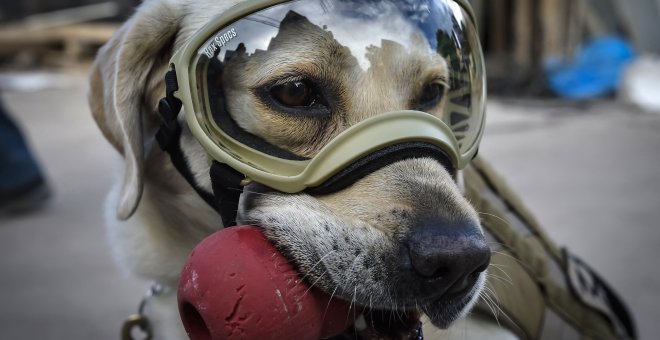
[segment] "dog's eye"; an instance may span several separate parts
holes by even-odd
[[[307,81],[302,80],[300,81],[293,81],[272,87],[270,90],[270,95],[283,106],[294,108],[310,107],[314,106],[320,102],[320,97],[311,83]]]
[[[445,90],[445,86],[441,83],[433,82],[425,85],[420,96],[417,101],[417,105],[419,109],[428,109],[433,107],[437,105],[443,98]]]

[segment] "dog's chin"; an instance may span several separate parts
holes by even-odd
[[[475,284],[466,292],[456,293],[442,296],[436,300],[421,306],[422,312],[427,315],[434,326],[443,329],[447,329],[455,321],[466,316],[478,300],[485,284],[486,273],[481,273],[479,278]]]
[[[389,310],[372,309],[358,306],[355,310],[360,310],[361,314],[357,317],[354,325],[341,334],[332,339],[402,339],[423,339],[421,317],[425,314],[434,326],[441,329],[447,329],[457,320],[466,316],[477,301],[483,288],[486,275],[482,273],[480,277],[472,287],[466,291],[447,295],[443,295],[426,303],[422,302],[415,309]]]

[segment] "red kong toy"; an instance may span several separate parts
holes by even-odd
[[[209,236],[194,249],[182,271],[178,291],[178,305],[183,324],[190,338],[194,340],[245,339],[317,339],[329,337],[341,333],[353,322],[353,315],[347,302],[332,298],[317,289],[310,289],[291,265],[264,236],[259,227],[243,226],[224,229]]]

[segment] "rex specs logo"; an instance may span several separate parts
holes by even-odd
[[[204,48],[203,52],[209,59],[213,57],[218,50],[223,47],[231,40],[237,36],[234,28],[231,28],[225,32],[221,34],[216,35],[209,45]]]

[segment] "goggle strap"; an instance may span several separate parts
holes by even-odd
[[[214,195],[215,207],[216,211],[221,215],[224,227],[228,227],[236,225],[236,217],[238,208],[239,198],[243,191],[243,187],[241,183],[246,177],[227,165],[214,160],[210,170],[210,176]]]
[[[174,146],[171,144],[177,144],[180,136],[181,130],[177,120],[178,115],[182,107],[182,102],[177,98],[173,96],[174,92],[178,90],[178,84],[176,78],[176,74],[174,70],[171,70],[166,73],[165,79],[166,87],[166,97],[161,99],[158,105],[158,109],[161,116],[162,123],[156,135],[156,139],[162,150],[167,151],[172,148],[178,148],[178,145]]]
[[[167,98],[175,98],[173,93],[179,90],[178,81],[176,75],[175,69],[169,69],[165,76],[166,94]],[[179,109],[180,111],[180,106]]]
[[[453,177],[455,173],[455,168],[446,152],[434,145],[423,142],[405,142],[385,147],[369,154],[352,163],[326,180],[319,186],[307,189],[306,192],[313,195],[327,195],[342,190],[363,178],[389,165],[403,160],[417,158],[429,158],[434,159],[444,166]]]
[[[162,124],[156,136],[160,148],[168,154],[172,163],[177,170],[198,194],[202,199],[219,213],[221,212],[216,208],[215,203],[214,195],[200,187],[196,182],[185,159],[180,147],[180,142],[181,128],[178,124],[174,125],[174,128],[168,128],[166,124]]]
[[[162,123],[156,135],[156,139],[161,149],[168,154],[173,165],[203,200],[221,216],[224,227],[235,226],[238,203],[242,190],[241,183],[245,177],[228,166],[214,161],[210,170],[210,175],[213,193],[207,191],[197,184],[180,147],[181,127],[177,119],[182,106],[182,102],[172,94],[178,90],[175,71],[170,69],[165,76],[166,90],[166,97],[160,100],[158,109],[162,119]]]
[[[213,193],[206,191],[197,184],[191,172],[180,146],[181,127],[177,121],[177,117],[182,105],[180,101],[172,95],[178,88],[176,81],[176,75],[173,70],[167,73],[165,79],[167,96],[159,101],[158,109],[161,116],[162,123],[155,137],[160,148],[169,155],[172,163],[177,170],[206,203],[219,213],[221,212],[216,206],[216,201]]]

